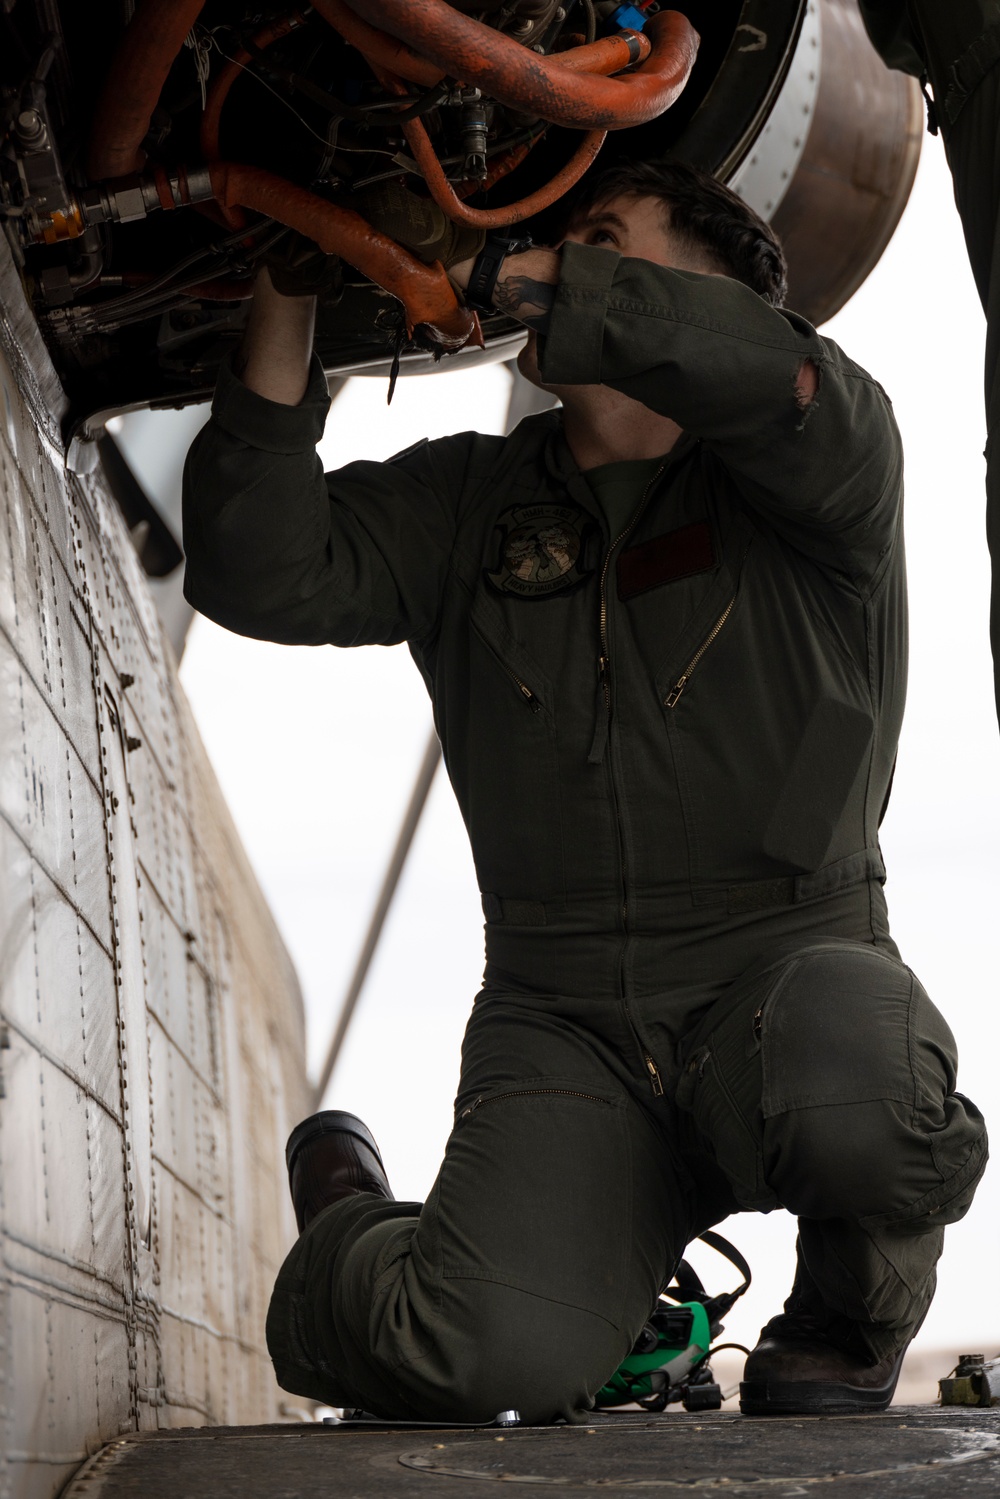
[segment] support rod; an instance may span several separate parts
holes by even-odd
[[[436,731],[432,728],[392,855],[356,966],[343,1000],[336,1026],[315,1091],[314,1104],[319,1109],[334,1070],[380,939],[393,898],[429,795],[441,755],[441,747]]]

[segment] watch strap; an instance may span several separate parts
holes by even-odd
[[[493,295],[502,263],[509,255],[522,253],[532,247],[533,243],[529,235],[518,236],[490,234],[474,262],[464,297],[466,306],[485,315],[494,312]]]

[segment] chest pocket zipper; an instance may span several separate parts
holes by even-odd
[[[607,1099],[575,1090],[555,1088],[528,1088],[509,1091],[488,1097],[480,1096],[458,1116],[460,1121],[469,1117],[481,1107],[496,1102],[504,1101],[514,1098],[545,1095],[551,1095],[572,1097],[609,1107],[611,1106]]]
[[[514,684],[523,700],[533,713],[539,713],[541,705],[535,693],[516,674],[503,660],[498,651],[487,638],[481,629],[476,625],[475,621],[471,621],[473,631],[509,680]]]
[[[686,668],[663,701],[666,708],[674,708],[685,690],[692,675],[705,654],[715,641],[729,619],[738,597],[738,588],[715,623],[712,629],[693,656]],[[740,557],[739,569],[740,575],[749,549],[749,542]]]
[[[704,655],[713,643],[724,626],[736,602],[736,595],[734,595],[717,621],[709,635],[703,642],[676,683],[664,700],[665,707],[674,708],[684,691],[693,673]]]

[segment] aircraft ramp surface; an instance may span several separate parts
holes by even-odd
[[[726,1412],[697,1415],[621,1415],[594,1417],[590,1426],[511,1429],[300,1425],[177,1429],[126,1435],[92,1458],[65,1489],[63,1499],[313,1499],[482,1499],[492,1484],[510,1485],[514,1492],[583,1494],[640,1491],[668,1499],[688,1493],[765,1494],[770,1499],[802,1499],[814,1492],[835,1499],[976,1499],[1000,1493],[1000,1411],[898,1406],[881,1415],[816,1418],[750,1419]]]

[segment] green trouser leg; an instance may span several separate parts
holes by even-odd
[[[945,1226],[965,1214],[986,1163],[986,1134],[979,1110],[955,1090],[956,1054],[951,1032],[917,980],[898,960],[862,944],[827,939],[763,967],[740,981],[712,1008],[686,1047],[678,1100],[713,1143],[719,1161],[743,1207],[783,1206],[799,1216],[800,1279],[788,1307],[823,1311],[833,1329],[855,1330],[876,1362],[906,1344],[930,1305]]]
[[[911,0],[907,8],[914,44],[924,62],[934,94],[935,111],[944,141],[972,271],[986,315],[985,394],[987,422],[986,529],[993,567],[993,582],[990,625],[997,703],[1000,714],[1000,454],[997,450],[1000,430],[1000,67],[1000,3],[996,0]],[[874,41],[890,65],[908,66],[906,57],[894,40],[887,16],[905,10],[899,0],[862,0],[861,8]]]
[[[687,1241],[734,1210],[785,1206],[800,1217],[800,1269],[792,1301],[861,1337],[875,1361],[905,1344],[929,1306],[944,1225],[965,1213],[985,1164],[987,1139],[979,1111],[955,1091],[955,1046],[947,1026],[907,968],[871,946],[829,938],[783,955],[745,975],[708,1011],[661,1100],[651,1096],[618,1004],[490,995],[477,1002],[466,1037],[456,1123],[437,1182],[423,1208],[362,1194],[329,1207],[303,1233],[279,1274],[268,1318],[268,1345],[283,1387],[335,1405],[361,1406],[387,1417],[484,1421],[511,1407],[533,1422],[581,1418],[630,1347]]]
[[[480,998],[466,1036],[456,1124],[437,1180],[425,1205],[392,1203],[364,1194],[333,1205],[309,1224],[279,1274],[268,1318],[268,1342],[279,1381],[286,1388],[333,1404],[359,1406],[384,1416],[487,1422],[509,1407],[533,1422],[580,1418],[630,1349],[692,1231],[690,1191],[674,1170],[665,1134],[631,1089],[650,1091],[638,1075],[633,1083],[619,1056],[635,1057],[626,1033],[617,1048],[596,1038],[622,1025],[619,1005],[593,1003],[585,1026],[560,1013],[558,1002]]]

